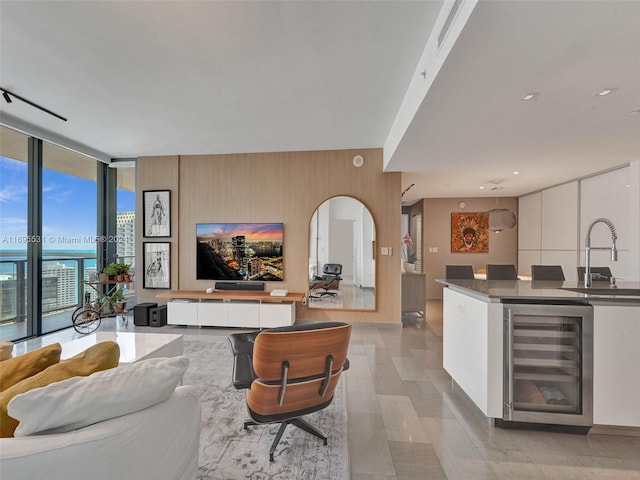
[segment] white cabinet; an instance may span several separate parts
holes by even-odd
[[[227,302],[219,301],[215,301],[211,302],[207,301],[201,301],[198,306],[198,322],[199,326],[229,326],[228,317],[228,313],[229,307]]]
[[[640,376],[637,372],[640,361],[640,306],[615,306],[595,305],[594,310],[594,329],[593,416],[594,424],[619,426],[640,427]]]
[[[251,303],[241,302],[228,302],[229,307],[228,312],[227,325],[235,327],[258,328],[262,328],[260,314],[260,303],[256,302]]]
[[[519,209],[518,236],[518,248],[521,250],[532,250],[538,252],[542,249],[542,236],[541,232],[542,216],[542,195],[539,191],[538,193],[527,195],[519,198],[518,211]]]
[[[502,304],[487,302],[455,291],[446,287],[443,292],[443,367],[460,387],[487,417],[502,418],[503,390],[503,337]]]
[[[575,250],[576,246],[576,240],[578,236],[578,182],[572,182],[544,190],[542,193],[542,233],[541,238],[542,250],[553,250],[557,251],[568,250]]]
[[[184,300],[178,299],[167,302],[167,323],[174,325],[212,326],[223,327],[268,328],[293,325],[295,321],[295,302],[288,301],[282,302],[270,302],[239,300]]]
[[[260,306],[259,302],[238,302],[217,300],[219,301],[203,301],[199,304],[198,313],[199,326],[216,326],[233,327],[260,328]]]
[[[198,314],[198,309],[199,303],[194,301],[175,301],[167,303],[167,323],[171,324],[195,326],[199,325]]]
[[[288,325],[292,325],[295,321],[295,303],[261,303],[259,308],[260,310],[260,328],[270,328]]]
[[[587,226],[596,218],[605,217],[612,221],[616,227],[618,237],[617,246],[619,250],[628,250],[633,248],[633,237],[632,230],[634,222],[628,220],[635,218],[630,214],[631,198],[631,167],[626,167],[582,180],[580,192],[580,209],[581,215],[580,222],[582,229],[580,233],[580,249],[584,251],[584,243]],[[593,229],[591,239],[591,246],[606,246],[611,244],[611,237],[609,229],[603,224]],[[613,264],[617,267],[621,267],[622,265]],[[623,277],[622,273],[617,275]]]

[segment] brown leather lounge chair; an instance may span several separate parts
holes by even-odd
[[[330,296],[336,296],[336,292],[330,290],[338,290],[339,288],[340,278],[335,278],[327,282],[317,282],[310,286],[310,295],[315,297]]]
[[[327,444],[327,437],[300,417],[323,409],[330,405],[341,373],[349,367],[347,353],[352,325],[340,322],[326,322],[315,324],[281,327],[258,332],[233,334],[227,337],[234,355],[233,382],[236,389],[246,389],[246,404],[251,419],[244,422],[244,428],[253,425],[280,423],[280,427],[270,449],[270,461],[274,462],[274,453],[287,425],[292,424],[321,439]]]
[[[323,266],[323,275],[319,277],[317,276],[311,281],[309,287],[311,296],[318,298],[325,296],[336,296],[336,292],[331,290],[338,290],[341,278],[342,268],[342,264],[332,264],[328,263]]]

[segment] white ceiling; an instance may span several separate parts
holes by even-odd
[[[48,132],[51,139],[64,138],[104,159],[157,155],[280,151],[386,147],[387,171],[412,172],[403,174],[403,189],[415,182],[403,199],[408,202],[425,197],[518,195],[640,159],[640,115],[628,113],[640,108],[640,1],[498,1],[462,2],[470,12],[466,26],[460,14],[458,28],[464,27],[441,67],[421,64],[423,51],[436,37],[452,1],[260,1],[256,2],[172,1],[0,1],[0,85],[69,119],[65,123],[17,100],[9,105],[0,99],[0,121]],[[423,71],[433,72],[437,73],[414,103],[415,116],[399,134],[394,122],[411,103],[410,86]],[[518,98],[529,92],[541,92],[536,101],[522,102]],[[606,97],[594,96],[606,86],[618,89]],[[394,127],[399,141],[389,147]]]

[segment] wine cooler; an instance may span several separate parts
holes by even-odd
[[[593,310],[591,306],[575,305],[558,305],[504,304],[505,355],[504,378],[504,402],[503,421],[535,423],[558,425],[592,426],[593,324]]]

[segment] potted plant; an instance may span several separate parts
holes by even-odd
[[[117,289],[114,293],[110,295],[109,300],[112,306],[115,307],[113,312],[109,312],[118,314],[123,313],[126,307],[126,298],[120,289]]]
[[[404,262],[404,268],[407,273],[413,273],[415,270],[415,263],[417,260],[417,255],[412,252],[413,241],[410,235],[407,232],[402,239],[402,250]]]
[[[120,282],[128,282],[129,280],[129,270],[131,265],[129,264],[121,263],[117,263],[116,265],[116,269],[117,281]]]
[[[112,262],[104,268],[102,273],[107,275],[107,282],[129,282],[129,270],[131,266],[130,264]]]
[[[109,282],[115,282],[117,273],[116,272],[116,268],[115,263],[111,263],[104,268],[101,274],[101,281],[104,281],[104,283]]]

